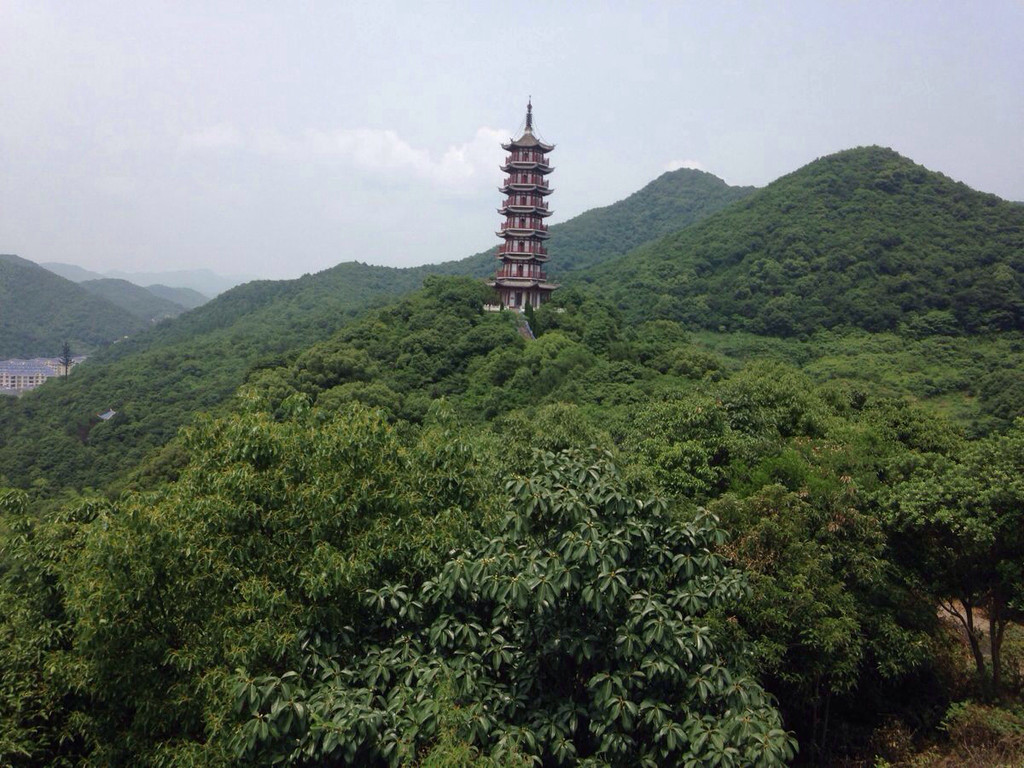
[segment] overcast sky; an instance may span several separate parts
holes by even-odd
[[[551,2],[193,2],[0,0],[0,250],[40,262],[65,261],[98,271],[199,268],[271,278],[293,277],[351,260],[402,266],[460,258],[496,244],[500,146],[522,123],[527,97],[533,97],[536,126],[545,140],[556,144],[552,222],[622,199],[671,167],[703,168],[734,184],[763,185],[823,155],[858,145],[881,144],[978,189],[1024,201],[1024,2]]]

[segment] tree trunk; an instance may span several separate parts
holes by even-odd
[[[1001,648],[1007,621],[1003,616],[1003,603],[999,598],[995,598],[992,602],[989,614],[992,668],[992,695],[997,698],[1001,692]]]
[[[973,610],[973,606],[967,602],[963,602],[965,613],[965,625],[970,646],[975,663],[979,682],[984,692],[987,688],[987,673],[984,656],[981,646],[981,639],[980,632],[975,626]]]

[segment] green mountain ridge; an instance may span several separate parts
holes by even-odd
[[[151,285],[143,286],[149,291],[159,297],[165,299],[181,306],[188,310],[196,308],[210,301],[209,297],[191,288],[170,286],[157,283]]]
[[[79,283],[86,290],[115,304],[141,319],[150,322],[154,322],[178,316],[187,309],[182,305],[162,297],[146,288],[138,286],[126,280],[110,278],[104,278],[93,280],[86,280]]]
[[[819,328],[851,325],[873,331],[892,330],[907,323],[918,333],[998,330],[1024,327],[1024,209],[929,170],[886,148],[868,147],[844,151],[820,159],[776,181],[737,204],[693,226],[642,247],[622,259],[603,264],[579,279],[595,285],[631,318],[666,318],[697,327],[784,336],[810,333]]]
[[[754,193],[757,188],[732,186],[710,173],[691,169],[681,169],[665,173],[636,192],[613,204],[589,210],[567,221],[552,226],[548,249],[550,258],[549,271],[554,278],[566,272],[584,270],[621,255],[644,243],[684,228]],[[422,268],[433,274],[467,274],[480,277],[487,277],[495,271],[497,259],[493,248],[462,260]]]
[[[71,281],[79,283],[87,280],[108,279],[126,280],[139,287],[166,286],[195,293],[205,297],[213,296],[254,278],[244,276],[223,276],[208,269],[178,270],[155,272],[132,272],[121,270],[112,270],[102,274],[73,264],[58,262],[41,262],[40,266]],[[189,308],[187,302],[178,302]]]
[[[80,283],[87,280],[105,279],[108,276],[81,267],[73,264],[58,262],[40,262],[39,265],[45,269],[73,282]]]
[[[146,324],[136,316],[106,299],[91,293],[84,288],[29,261],[13,255],[0,255],[0,358],[59,356],[64,340],[69,342],[75,354],[89,353],[122,337],[142,330]]]

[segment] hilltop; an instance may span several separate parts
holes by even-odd
[[[690,169],[680,169],[665,173],[628,197],[611,205],[589,210],[563,223],[552,226],[548,249],[550,257],[550,274],[558,276],[574,270],[584,270],[619,256],[645,243],[684,228],[754,193],[757,188],[746,186],[731,186],[711,173]],[[423,268],[432,274],[465,274],[482,277],[492,274],[496,266],[494,248],[465,259]]]
[[[193,309],[202,305],[209,301],[209,297],[191,288],[169,286],[160,283],[144,286],[148,291],[157,296],[179,305],[187,309]]]
[[[60,353],[62,343],[67,339],[76,355],[91,352],[122,337],[142,330],[147,324],[124,309],[68,280],[58,276],[28,260],[12,255],[0,255],[0,358],[18,357],[54,356]]]
[[[818,329],[849,325],[875,331],[906,328],[915,333],[983,331],[1024,328],[1024,209],[929,170],[886,148],[866,147],[841,152],[820,159],[776,181],[737,204],[700,223],[636,250],[624,259],[603,265],[581,279],[595,284],[631,318],[670,318],[697,327],[783,336],[811,333]]]

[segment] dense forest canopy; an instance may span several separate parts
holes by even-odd
[[[399,290],[380,268],[348,265],[289,283],[251,283],[107,353],[99,364],[0,411],[0,524],[0,761],[17,765],[497,765],[661,766],[1012,764],[1022,755],[1024,498],[1023,333],[996,308],[1016,299],[996,288],[984,312],[953,292],[945,309],[927,304],[949,286],[978,291],[980,260],[1015,271],[1021,226],[1004,205],[874,148],[829,157],[668,238],[586,272],[530,317],[536,339],[526,340],[517,314],[483,312],[490,290],[475,277],[407,275],[417,290],[370,306],[369,291]],[[843,221],[920,227],[924,208],[934,208],[931,234],[890,248],[912,290],[891,323],[830,322],[831,303],[773,335],[726,301],[705,303],[702,318],[681,316],[699,245],[760,220],[787,195],[808,205],[775,210],[756,259],[777,264],[813,256],[777,234],[798,214],[814,238],[868,248]],[[708,244],[704,291],[745,277],[746,257],[717,260],[724,251]],[[848,267],[882,313],[898,292],[881,271]],[[848,212],[850,199],[874,207],[877,195],[898,207],[922,196],[919,212]],[[110,392],[128,404],[110,423],[94,420]],[[719,331],[716,317],[727,310],[749,330]],[[877,186],[885,169],[899,171],[894,187]],[[940,240],[947,256],[929,268]]]
[[[888,149],[869,147],[845,151],[815,161],[705,221],[641,248],[620,262],[598,268],[582,277],[597,284],[630,317],[676,319],[690,326],[782,336],[808,334],[822,328],[850,325],[873,331],[895,330],[902,325],[920,335],[1023,328],[1024,314],[1024,207],[973,190],[920,166]]]

